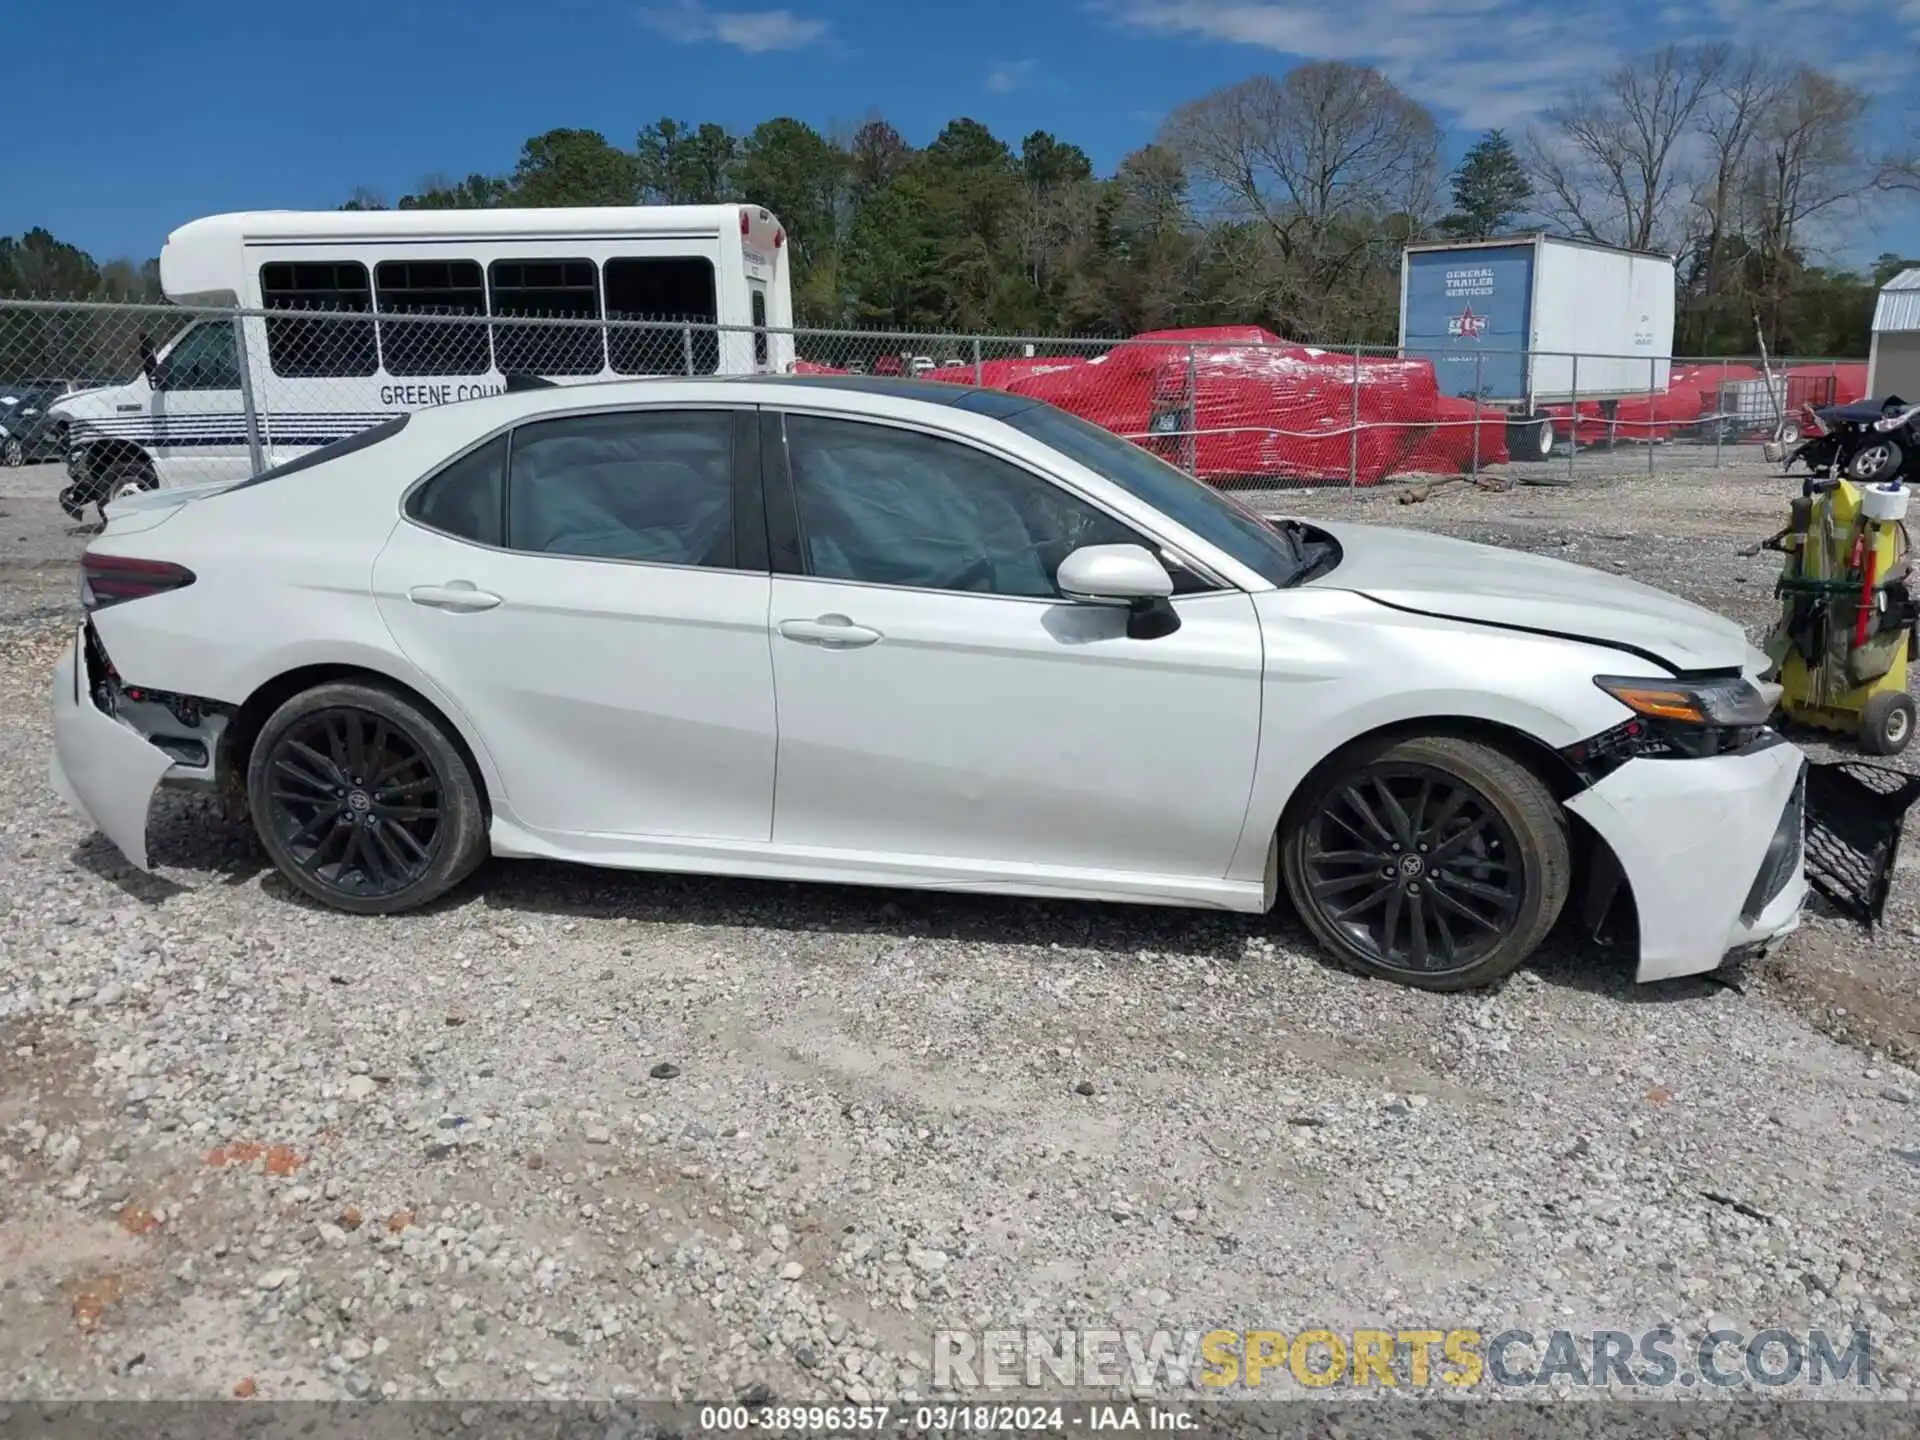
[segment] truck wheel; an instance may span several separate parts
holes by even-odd
[[[1552,418],[1545,416],[1530,416],[1522,421],[1510,422],[1507,428],[1507,439],[1509,454],[1515,461],[1544,462],[1551,457],[1555,440]]]
[[[1886,691],[1871,697],[1863,709],[1858,732],[1859,743],[1868,753],[1885,756],[1896,755],[1906,748],[1913,736],[1916,708],[1912,696],[1904,691]]]

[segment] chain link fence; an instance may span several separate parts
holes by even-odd
[[[1864,362],[1725,358],[1671,360],[1533,353],[1531,374],[1560,387],[1529,411],[1489,392],[1486,376],[1517,374],[1514,355],[1452,352],[1440,365],[1387,348],[1324,348],[1290,344],[1250,328],[1162,333],[1119,340],[730,327],[696,321],[567,310],[555,288],[473,296],[468,313],[450,313],[443,283],[415,308],[402,291],[382,295],[380,312],[303,307],[295,296],[265,311],[0,299],[0,464],[62,463],[74,481],[105,491],[232,479],[406,411],[503,392],[510,376],[540,376],[563,384],[665,375],[854,373],[999,388],[1050,402],[1140,444],[1213,485],[1252,490],[1374,485],[1412,477],[1500,475],[1535,484],[1612,474],[1669,476],[1729,465],[1762,465],[1761,444],[1821,405],[1864,397]]]

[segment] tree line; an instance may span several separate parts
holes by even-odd
[[[429,179],[393,202],[399,209],[751,202],[777,213],[790,237],[796,314],[800,324],[992,333],[1121,335],[1173,325],[1258,324],[1307,343],[1391,343],[1396,336],[1400,250],[1409,240],[1488,237],[1526,228],[1677,256],[1677,353],[1706,354],[1864,354],[1876,289],[1908,260],[1889,253],[1862,274],[1824,260],[1899,190],[1920,190],[1916,152],[1876,154],[1869,140],[1868,97],[1830,75],[1765,51],[1718,45],[1664,46],[1604,74],[1516,136],[1488,131],[1450,174],[1442,172],[1443,127],[1431,111],[1370,66],[1318,61],[1207,93],[1169,115],[1155,139],[1100,176],[1080,146],[1042,129],[1011,145],[974,118],[956,118],[920,148],[878,116],[834,134],[784,116],[739,134],[717,124],[658,119],[623,147],[593,129],[559,128],[529,139],[509,172]],[[153,265],[95,264],[41,231],[0,244],[0,292],[141,295],[153,290]],[[363,187],[341,209],[386,209],[387,197]]]

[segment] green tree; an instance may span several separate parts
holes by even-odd
[[[1464,240],[1482,240],[1507,232],[1532,199],[1532,184],[1512,143],[1500,129],[1488,130],[1468,151],[1450,178],[1453,210],[1438,223],[1442,233]]]
[[[665,117],[640,131],[635,144],[640,196],[648,204],[709,204],[737,198],[731,172],[739,151],[739,142],[722,126],[706,121],[695,128]]]
[[[640,181],[639,168],[634,156],[611,145],[598,131],[561,128],[527,139],[511,179],[512,204],[533,207],[600,206],[631,205],[637,201]]]
[[[802,121],[782,117],[761,123],[741,142],[731,175],[739,198],[767,207],[779,218],[787,234],[797,316],[825,323],[842,318],[837,275],[847,186],[850,173],[850,156]]]
[[[1884,252],[1874,260],[1870,283],[1876,291],[1884,286],[1903,271],[1920,265],[1920,259],[1906,258],[1894,252]]]
[[[460,182],[444,177],[430,177],[422,182],[418,192],[402,196],[398,204],[398,209],[463,209],[492,208],[512,203],[512,184],[508,179],[475,173]]]
[[[90,299],[98,293],[101,277],[99,266],[85,251],[57,239],[44,228],[34,227],[17,238],[0,236],[0,295],[69,299]]]

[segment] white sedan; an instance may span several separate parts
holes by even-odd
[[[1802,755],[1766,726],[1776,693],[1738,625],[1648,587],[1553,561],[1399,530],[1264,519],[1109,432],[1023,396],[905,380],[759,377],[544,386],[400,416],[247,481],[122,499],[83,559],[85,618],[54,681],[55,785],[143,869],[150,797],[164,783],[241,793],[265,849],[293,886],[328,905],[371,915],[423,905],[493,854],[655,870],[1268,911],[1283,884],[1311,932],[1347,964],[1430,989],[1481,985],[1524,963],[1569,905],[1637,945],[1641,979],[1707,971],[1794,928],[1802,905]]]

